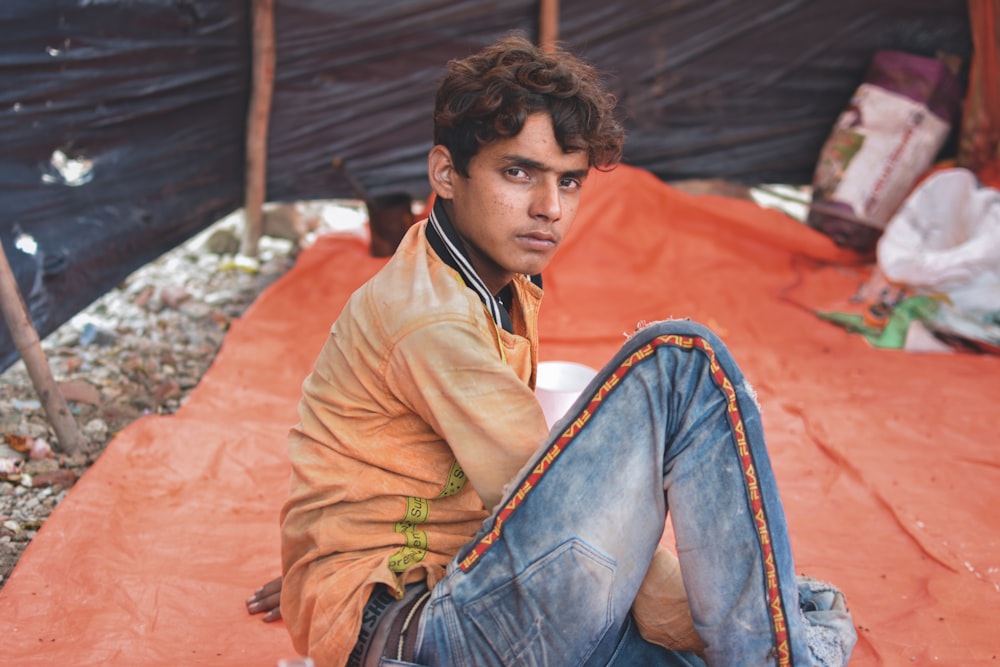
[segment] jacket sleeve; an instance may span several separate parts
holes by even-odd
[[[445,440],[486,507],[491,508],[500,501],[504,487],[544,442],[548,431],[541,408],[532,391],[502,359],[496,347],[468,320],[455,319],[438,321],[412,331],[397,343],[391,353],[386,376],[392,392]]]

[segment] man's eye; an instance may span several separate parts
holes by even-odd
[[[518,178],[522,178],[527,176],[526,172],[522,169],[518,167],[511,167],[506,170],[506,174],[513,177]]]
[[[580,180],[569,178],[565,179],[562,179],[560,184],[562,188],[573,189],[579,188],[581,185]]]

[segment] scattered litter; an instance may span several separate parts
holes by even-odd
[[[50,184],[62,184],[74,187],[85,185],[93,179],[93,161],[80,157],[70,157],[64,151],[57,149],[53,153],[50,159],[50,163],[56,173],[46,173],[42,175],[42,182]]]
[[[258,259],[250,257],[241,254],[237,254],[222,262],[220,266],[220,270],[239,270],[249,274],[255,274],[259,272],[260,268],[260,264]]]
[[[112,437],[140,416],[175,413],[210,365],[222,343],[230,322],[239,317],[260,293],[294,265],[296,244],[284,238],[261,237],[259,266],[249,258],[230,257],[234,270],[218,270],[226,258],[212,252],[205,240],[224,227],[229,231],[230,251],[237,253],[242,213],[232,214],[135,272],[43,340],[42,345],[56,378],[87,441],[82,450],[70,456],[52,451],[57,442],[38,400],[29,400],[35,391],[22,361],[0,373],[0,437],[13,445],[0,441],[0,466],[12,472],[0,474],[0,520],[11,520],[14,529],[0,528],[0,583],[1,587],[36,531],[23,526],[40,526],[74,483],[98,457]],[[356,214],[360,205],[350,207],[332,203],[316,203],[304,219],[318,221],[309,233],[342,233],[343,229],[365,230],[362,219],[356,216],[345,224],[340,213]],[[23,242],[26,251],[31,248],[27,237]]]
[[[84,346],[95,345],[104,347],[113,345],[117,338],[115,334],[96,325],[88,322],[80,333],[78,340],[79,344]]]
[[[54,453],[51,447],[47,441],[41,438],[33,438],[29,454],[29,460],[39,460],[54,457]]]
[[[15,247],[23,253],[33,256],[37,253],[38,247],[37,241],[30,235],[22,232],[15,238]]]
[[[3,443],[12,450],[21,454],[27,453],[31,447],[31,438],[23,435],[15,434],[5,434],[3,437]]]

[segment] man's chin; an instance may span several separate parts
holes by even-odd
[[[525,265],[524,269],[517,272],[521,274],[530,276],[540,274],[549,266],[549,262],[545,262],[543,263],[538,263],[529,265]]]
[[[514,272],[526,275],[535,275],[543,272],[548,267],[555,255],[555,250],[554,250],[543,255],[539,253],[534,254],[524,261],[518,263],[518,269]]]

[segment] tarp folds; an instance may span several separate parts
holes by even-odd
[[[774,211],[762,210],[750,202],[680,193],[640,170],[624,167],[588,178],[577,222],[545,276],[545,295],[540,313],[540,358],[603,366],[640,321],[688,317],[720,333],[757,392],[773,465],[787,515],[797,571],[836,583],[845,593],[860,635],[851,667],[989,664],[1000,648],[995,630],[1000,581],[996,396],[1000,381],[1000,356],[913,354],[872,349],[865,341],[819,319],[810,311],[844,303],[866,277],[829,238]],[[285,438],[304,379],[346,298],[385,261],[372,258],[363,240],[326,237],[304,252],[291,272],[267,290],[232,329],[211,369],[175,416],[142,418],[120,433],[38,532],[0,594],[0,633],[5,661],[20,667],[62,665],[269,667],[294,654],[285,627],[248,616],[243,603],[250,592],[279,573],[278,514],[289,485]]]

